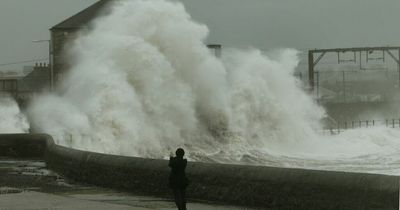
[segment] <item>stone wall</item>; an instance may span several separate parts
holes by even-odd
[[[52,145],[53,143],[52,137],[44,134],[0,134],[0,156],[20,157],[25,158],[44,158],[45,152],[47,149],[47,145]]]
[[[237,205],[260,207],[267,209],[294,209],[298,210],[305,209],[309,210],[324,209],[340,210],[399,209],[399,177],[382,175],[296,169],[268,167],[188,162],[187,173],[191,183],[187,190],[187,196],[192,199],[197,199],[222,202]],[[7,147],[12,148],[19,156],[32,151],[42,151],[35,153],[40,157],[44,157],[49,168],[63,174],[68,177],[82,182],[139,193],[160,196],[170,196],[170,191],[167,186],[169,172],[168,161],[151,159],[110,155],[81,151],[60,146],[54,144],[50,136],[42,135],[22,134],[18,135],[0,135],[0,156],[8,155]]]

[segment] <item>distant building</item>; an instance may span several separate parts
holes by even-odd
[[[26,75],[33,71],[34,70],[34,66],[24,66],[23,69],[23,74]]]
[[[43,63],[41,63],[34,66],[25,66],[23,72],[9,71],[5,73],[0,74],[0,95],[6,94],[13,96],[16,100],[24,99],[22,100],[28,99],[35,93],[43,91],[49,90],[50,84],[49,71],[50,69],[48,65]]]
[[[27,93],[32,94],[30,93],[37,92],[48,91],[50,87],[50,69],[48,65],[49,64],[42,63],[38,63],[34,66],[24,67],[24,73],[23,77],[18,83],[18,92],[23,93]],[[29,72],[28,69],[32,69]]]

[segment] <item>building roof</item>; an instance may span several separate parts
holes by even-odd
[[[99,0],[99,1],[95,3],[87,8],[74,15],[70,17],[58,24],[52,27],[50,30],[61,29],[76,29],[81,28],[87,25],[88,23],[102,13],[106,7],[106,5],[115,0]]]

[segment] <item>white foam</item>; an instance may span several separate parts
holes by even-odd
[[[0,98],[0,133],[24,133],[28,132],[29,128],[29,124],[24,114],[20,110],[18,105],[14,99],[9,96],[3,95]]]
[[[320,122],[326,114],[301,88],[299,82],[292,76],[298,62],[297,51],[290,49],[275,51],[267,55],[255,49],[240,50],[236,49],[224,50],[222,59],[215,57],[204,44],[208,31],[207,27],[192,20],[182,4],[159,0],[148,0],[116,1],[110,14],[96,20],[90,30],[82,32],[69,48],[70,59],[73,64],[57,94],[41,96],[30,106],[30,115],[36,130],[51,134],[59,144],[92,151],[117,154],[158,158],[164,158],[177,147],[186,147],[190,159],[197,160],[319,168],[328,168],[344,159],[357,164],[362,158],[354,162],[354,158],[370,155],[396,153],[400,146],[394,139],[400,136],[398,131],[379,128],[372,130],[353,130],[334,137],[321,135],[316,131],[321,130]],[[321,164],[319,160],[324,160],[326,164]]]

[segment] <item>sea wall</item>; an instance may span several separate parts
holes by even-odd
[[[300,210],[327,209],[338,210],[399,209],[399,177],[382,175],[310,170],[222,164],[189,162],[186,172],[191,182],[187,190],[187,198],[221,202],[237,205],[260,207],[267,209],[293,209]],[[55,145],[50,136],[41,134],[20,134],[10,135],[0,135],[0,156],[10,155],[10,147],[13,156],[30,157],[43,157],[49,168],[77,181],[144,194],[149,194],[157,196],[170,196],[171,193],[167,186],[169,172],[168,161],[102,154],[77,150]]]
[[[53,139],[49,136],[45,134],[0,134],[0,156],[20,157],[25,158],[43,158],[47,147],[47,145],[53,145],[54,143]]]

